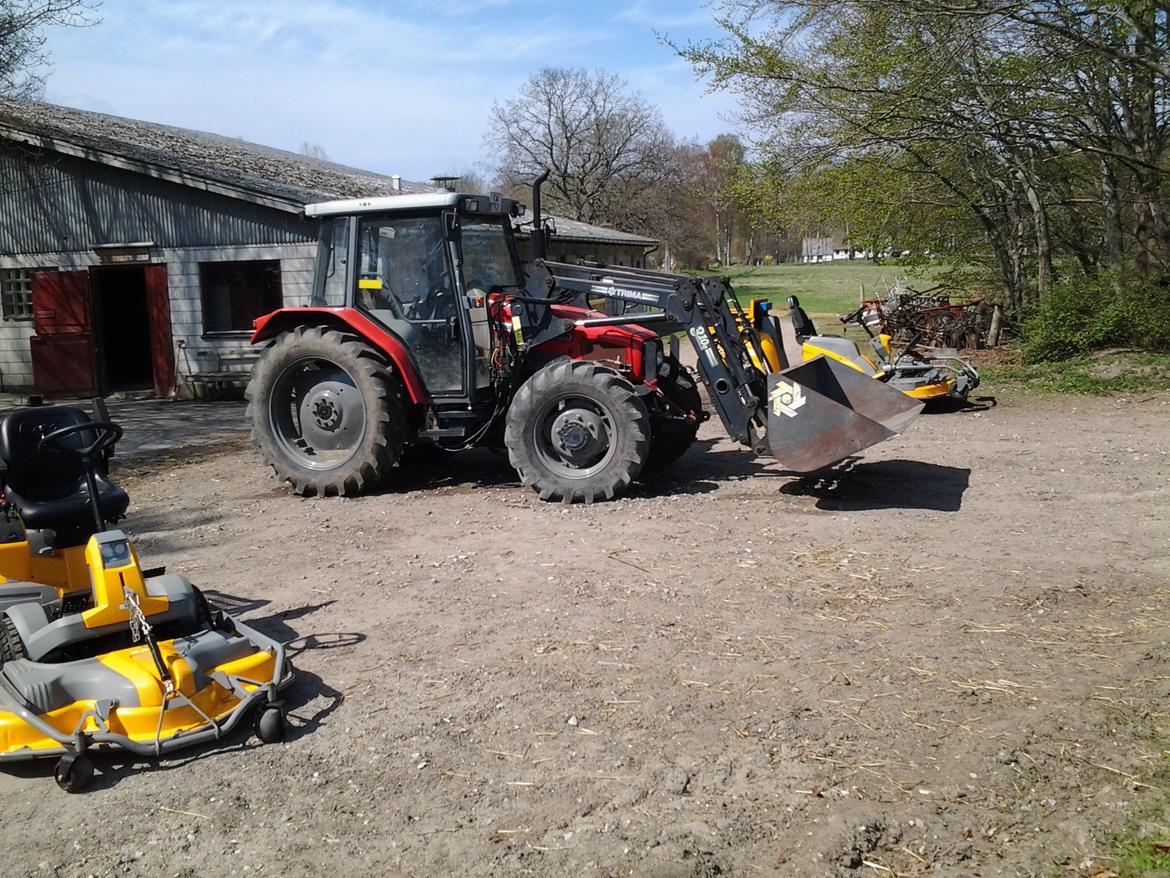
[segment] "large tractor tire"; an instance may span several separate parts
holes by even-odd
[[[542,499],[569,503],[611,499],[623,493],[642,470],[648,452],[651,432],[648,412],[631,384],[615,372],[592,362],[562,358],[535,372],[518,390],[507,413],[505,441],[511,465],[519,472],[522,483],[536,490]]]
[[[652,434],[646,468],[653,469],[664,467],[678,460],[695,441],[702,411],[702,402],[696,382],[686,368],[674,357],[668,355],[660,368],[657,383],[664,396],[675,408],[695,415],[695,420],[691,422],[681,420],[676,417],[656,419],[652,422]]]
[[[254,444],[279,478],[288,481],[296,492],[306,496],[345,496],[371,489],[384,479],[400,455],[408,426],[401,385],[382,355],[356,336],[327,326],[297,327],[278,336],[255,364],[246,394]]]

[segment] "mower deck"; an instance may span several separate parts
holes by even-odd
[[[0,761],[60,755],[71,750],[81,734],[91,748],[117,747],[142,755],[153,755],[223,737],[255,706],[277,702],[277,692],[293,680],[281,644],[240,623],[231,622],[232,632],[214,629],[158,643],[159,650],[174,679],[170,686],[159,678],[148,646],[138,645],[71,662],[50,664],[21,660],[7,662],[0,671]]]

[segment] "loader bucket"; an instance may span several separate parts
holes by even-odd
[[[822,356],[768,377],[768,442],[773,455],[789,470],[806,473],[821,469],[902,432],[921,412],[923,403],[850,367]]]

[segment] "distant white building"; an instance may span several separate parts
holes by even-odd
[[[801,263],[816,263],[852,259],[854,251],[849,247],[848,243],[832,237],[807,237],[802,239],[801,252]]]
[[[848,240],[830,237],[807,237],[802,239],[800,263],[816,263],[857,259],[869,259],[873,257],[873,252],[869,250],[860,250],[853,247]]]

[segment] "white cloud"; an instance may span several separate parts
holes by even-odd
[[[216,0],[105,0],[100,26],[81,30],[56,30],[49,35],[56,66],[45,95],[49,101],[234,136],[296,151],[303,141],[321,144],[333,160],[416,179],[469,167],[487,158],[482,147],[492,103],[512,96],[529,73],[547,64],[609,68],[620,73],[662,109],[666,120],[680,135],[709,137],[728,127],[718,118],[728,101],[707,97],[689,70],[643,26],[631,23],[615,30],[603,14],[583,14],[571,22],[552,5],[522,0],[408,0],[369,8],[351,0],[277,0],[263,4],[229,4]]]

